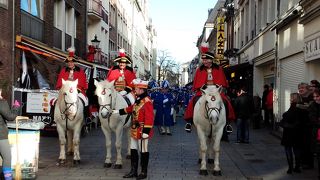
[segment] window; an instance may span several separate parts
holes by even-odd
[[[8,6],[8,0],[0,0],[0,7],[6,8],[7,10]]]
[[[43,19],[43,0],[20,0],[21,4],[21,9],[41,19]]]

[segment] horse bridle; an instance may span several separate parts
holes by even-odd
[[[213,107],[209,107],[208,105],[208,101],[206,101],[205,106],[205,112],[206,110],[205,117],[207,119],[209,119],[209,115],[210,115],[212,111],[216,111],[217,114],[220,114],[222,108],[220,107],[221,108]],[[215,96],[211,96],[211,100],[213,101],[217,100],[215,98]]]
[[[101,111],[104,109],[106,109],[109,113],[108,117],[105,118],[108,118],[109,121],[111,115],[110,111],[112,110],[112,95],[111,98],[110,103],[102,105],[99,105],[101,109]],[[101,94],[104,95],[105,95],[105,92],[106,88],[104,88]],[[111,108],[108,108],[109,107]]]
[[[68,130],[68,125],[67,121],[69,120],[71,121],[75,119],[77,112],[76,110],[76,112],[74,116],[72,117],[74,118],[68,118],[67,114],[66,116],[67,109],[68,111],[71,107],[76,105],[79,100],[78,101],[78,97],[77,100],[74,102],[68,103],[66,100],[66,98],[64,98],[64,102],[66,106],[65,110],[62,112],[60,108],[60,112],[62,119],[65,118],[66,122],[66,130]],[[65,93],[62,95],[66,96],[67,94]],[[77,108],[75,109],[77,110]],[[64,118],[63,116],[64,114]]]

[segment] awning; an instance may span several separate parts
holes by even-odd
[[[37,54],[43,55],[43,56],[52,58],[63,62],[66,58],[68,55],[68,53],[61,50],[56,49],[52,48],[45,44],[30,38],[21,35],[17,35],[16,38],[16,47],[21,49],[23,50],[30,51]],[[98,67],[104,69],[110,69],[105,66],[86,61],[87,60],[84,60],[79,57],[75,56],[78,62],[81,64],[92,67]]]

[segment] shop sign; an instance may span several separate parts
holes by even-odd
[[[218,58],[219,59],[223,59],[224,57],[223,52],[224,54],[224,38],[225,40],[224,35],[225,37],[224,32],[224,17],[218,17],[217,20],[217,41],[216,50],[216,54]]]
[[[29,92],[27,95],[26,112],[29,113],[41,113],[48,114],[50,113],[50,109],[51,107],[49,103],[51,99],[56,98],[57,98],[58,94],[45,92],[36,92],[38,93]]]
[[[320,58],[320,35],[318,32],[318,36],[313,38],[309,40],[306,40],[305,43],[304,51],[305,61],[309,61]]]

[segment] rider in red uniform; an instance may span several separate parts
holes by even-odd
[[[69,51],[69,55],[66,59],[65,61],[67,64],[67,66],[60,71],[56,84],[56,89],[59,90],[62,86],[62,79],[74,81],[74,80],[78,79],[78,81],[77,88],[80,93],[78,94],[79,98],[82,100],[85,109],[84,112],[85,117],[88,117],[88,99],[86,95],[86,91],[88,88],[88,84],[86,79],[86,75],[84,71],[84,70],[77,66],[75,66],[75,62],[76,60],[74,56],[74,49],[70,48],[67,50]],[[52,105],[54,105],[54,102],[51,102]]]
[[[192,89],[195,93],[195,94],[189,102],[184,115],[184,118],[187,122],[185,129],[187,132],[191,132],[191,127],[193,123],[193,112],[194,106],[197,101],[201,95],[201,93],[200,88],[204,86],[205,85],[212,85],[214,84],[222,86],[224,88],[228,88],[228,84],[222,67],[219,66],[219,63],[215,58],[214,54],[206,50],[202,49],[202,53],[201,57],[202,61],[203,64],[198,68],[196,70],[193,83]],[[223,99],[226,106],[227,112],[227,119],[231,120],[235,119],[235,115],[230,101],[223,92],[221,95]]]
[[[115,80],[114,86],[115,84],[115,89],[121,93],[123,95],[127,94],[127,93],[131,92],[131,91],[133,87],[132,81],[137,78],[136,77],[135,72],[133,72],[133,69],[127,65],[132,63],[131,59],[125,54],[123,49],[121,49],[120,48],[119,55],[114,61],[114,62],[118,62],[118,65],[112,67],[107,76],[107,80],[111,82],[111,81]]]

